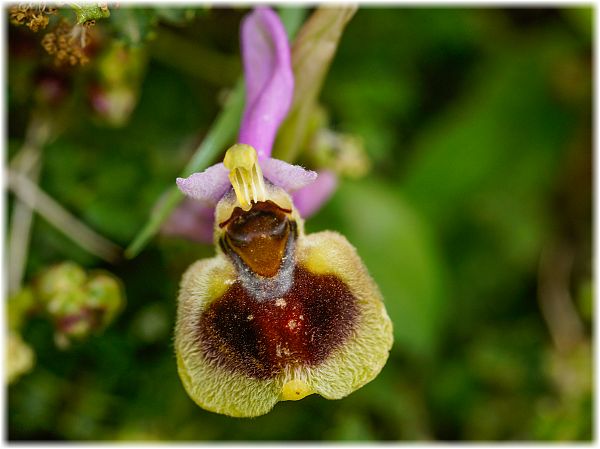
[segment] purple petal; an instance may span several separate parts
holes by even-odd
[[[275,135],[290,106],[293,94],[294,84],[289,45],[284,27],[276,13],[267,7],[258,7],[242,21],[241,42],[246,88],[246,104],[239,134],[238,142],[250,145],[256,149],[260,160],[270,156]]]
[[[260,162],[264,177],[276,185],[291,193],[305,187],[314,182],[317,178],[317,173],[313,171],[307,170],[297,165],[292,165],[280,160],[271,158],[266,158]]]
[[[188,198],[185,198],[170,216],[161,229],[161,232],[166,235],[177,236],[202,243],[212,243],[213,239],[214,213],[214,207],[202,203]]]
[[[186,178],[176,178],[177,185],[181,192],[192,198],[200,200],[209,205],[215,206],[222,196],[226,193],[230,186],[230,182],[228,177],[229,171],[224,167],[223,163],[218,163],[208,168],[204,171],[200,173],[195,173]]]
[[[315,182],[295,192],[292,196],[294,204],[302,217],[307,218],[317,212],[320,208],[333,194],[337,186],[337,177],[333,172],[325,170],[319,172],[318,177]]]

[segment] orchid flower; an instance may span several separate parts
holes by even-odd
[[[246,106],[237,143],[226,152],[224,161],[176,182],[180,190],[190,198],[203,204],[205,213],[214,208],[213,237],[217,254],[213,258],[197,261],[184,273],[179,293],[175,343],[179,375],[188,394],[200,406],[211,411],[237,417],[252,417],[268,413],[279,400],[297,400],[314,393],[329,399],[342,398],[375,378],[386,362],[392,343],[392,327],[379,291],[353,247],[341,234],[328,231],[305,235],[302,211],[313,211],[335,187],[335,176],[326,172],[321,175],[270,157],[271,149],[278,128],[290,106],[294,82],[290,61],[290,51],[285,31],[277,15],[269,8],[257,8],[243,20],[241,33],[246,87]]]

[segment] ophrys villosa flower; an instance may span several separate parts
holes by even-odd
[[[217,256],[196,262],[184,273],[179,294],[175,342],[179,374],[188,393],[196,403],[207,410],[239,417],[251,417],[268,413],[279,400],[298,400],[314,392],[328,399],[342,398],[372,380],[385,365],[392,342],[392,326],[383,304],[380,292],[354,249],[342,235],[329,231],[305,235],[303,220],[290,195],[306,193],[303,204],[309,203],[317,173],[269,157],[276,132],[289,107],[293,91],[293,79],[288,42],[283,27],[275,13],[267,8],[258,8],[245,18],[242,27],[242,44],[247,93],[247,102],[238,141],[226,154],[223,162],[176,182],[185,194],[215,208],[214,237]]]

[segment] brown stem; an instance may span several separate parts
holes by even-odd
[[[555,242],[548,245],[542,252],[540,260],[538,275],[538,297],[542,314],[548,326],[549,331],[556,347],[561,352],[568,352],[582,340],[584,331],[583,325],[575,308],[569,289],[569,282],[574,258],[573,249],[562,243]]]
[[[33,216],[32,208],[16,198],[10,224],[10,233],[8,239],[8,289],[10,294],[16,293],[21,288],[28,254]],[[10,162],[10,166],[17,172],[30,177],[36,183],[41,169],[41,162],[42,150],[50,135],[50,129],[49,124],[38,117],[34,117],[28,127],[23,146]]]
[[[113,263],[119,260],[122,248],[94,231],[69,212],[42,190],[33,182],[29,178],[18,172],[8,170],[8,185],[18,198],[33,209],[74,242],[89,252],[109,262]]]

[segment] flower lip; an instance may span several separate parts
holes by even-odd
[[[198,405],[210,411],[237,417],[255,417],[269,412],[278,401],[300,399],[305,395],[315,393],[327,399],[341,399],[374,379],[385,364],[393,341],[392,326],[383,304],[380,292],[353,248],[342,235],[328,231],[305,236],[301,231],[297,240],[298,250],[293,258],[296,268],[288,275],[297,287],[274,294],[270,285],[266,288],[269,298],[258,297],[253,289],[244,284],[243,274],[221,254],[211,259],[204,259],[193,264],[183,276],[178,302],[178,314],[175,338],[179,374],[187,392]],[[226,195],[225,201],[232,201],[233,193]],[[327,288],[327,279],[337,281]]]
[[[257,301],[237,282],[220,298],[214,301],[201,316],[198,325],[198,343],[208,358],[230,372],[239,372],[256,379],[272,379],[287,369],[297,366],[316,366],[323,362],[351,336],[358,323],[358,309],[356,298],[339,278],[333,275],[316,275],[299,265],[294,272],[294,288],[280,298],[267,301]]]

